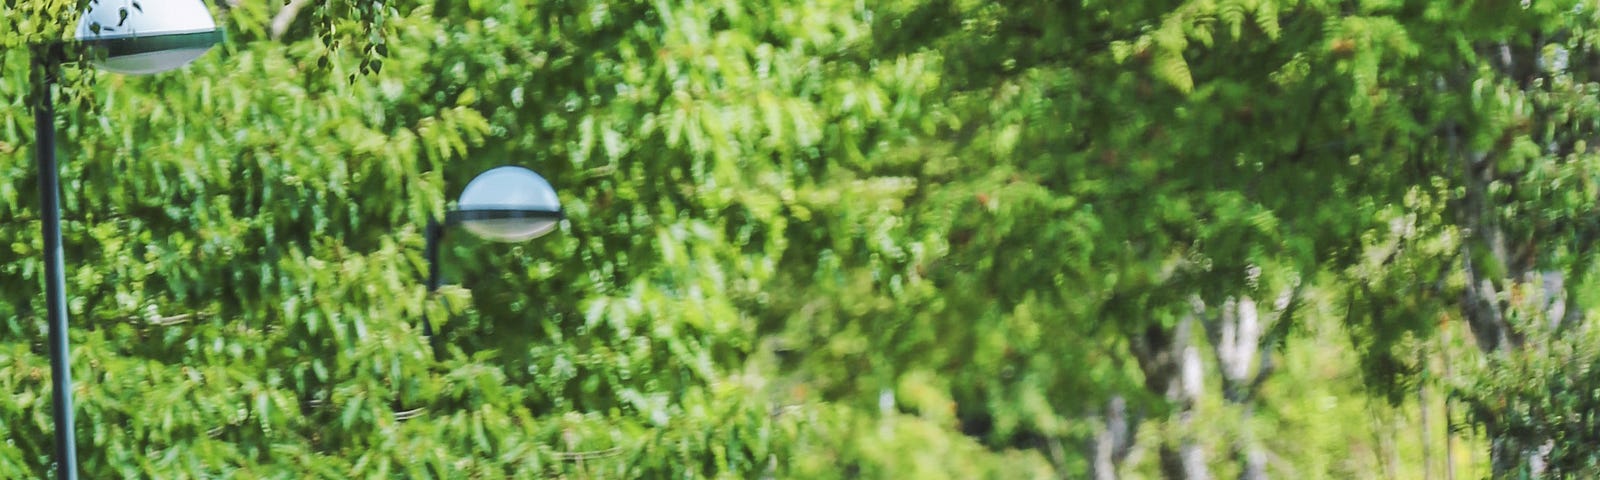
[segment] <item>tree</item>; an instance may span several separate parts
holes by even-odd
[[[69,66],[61,92],[67,247],[84,472],[91,477],[645,476],[1114,478],[1126,473],[1182,478],[1296,476],[1321,464],[1270,444],[1305,427],[1302,386],[1317,375],[1277,367],[1304,364],[1307,325],[1333,318],[1349,337],[1367,389],[1398,403],[1419,379],[1416,346],[1461,318],[1489,360],[1451,385],[1492,442],[1494,473],[1582,474],[1593,347],[1585,322],[1595,200],[1591,183],[1593,5],[1577,2],[1482,4],[1236,0],[1168,2],[500,2],[239,2],[215,6],[231,40],[181,76],[117,77]],[[532,167],[556,184],[570,219],[556,236],[510,247],[452,234],[444,249],[448,286],[437,297],[420,294],[422,231],[473,174],[505,162]],[[38,290],[0,291],[0,381],[15,394],[0,399],[0,477],[39,477],[50,465]],[[0,86],[14,106],[0,116],[0,237],[16,257],[0,265],[0,284],[31,285],[39,275],[23,47],[0,50]],[[60,38],[82,1],[0,6],[0,47]],[[435,352],[412,325],[425,313],[440,325]]]
[[[850,17],[829,6],[777,5],[771,11],[659,5],[543,4],[536,7],[445,2],[388,9],[376,3],[324,5],[321,28],[265,42],[276,7],[269,2],[239,2],[223,12],[233,41],[180,76],[122,79],[74,69],[63,120],[68,244],[71,279],[84,474],[91,476],[280,475],[540,476],[565,472],[647,476],[654,472],[700,472],[704,475],[786,471],[797,417],[760,398],[761,375],[738,375],[753,339],[738,306],[754,298],[782,245],[781,188],[823,152],[810,91],[825,82],[799,70],[847,40]],[[419,296],[421,225],[442,212],[448,193],[479,169],[503,162],[533,165],[561,188],[572,221],[554,241],[508,249],[451,241],[447,276],[463,278],[442,303]],[[44,378],[34,291],[8,291],[8,382],[24,393],[6,405],[0,419],[22,443],[7,448],[4,476],[37,477],[48,467]],[[19,258],[3,271],[11,284],[29,284],[38,272],[32,207],[16,193],[31,191],[25,120],[12,118],[6,133],[11,177],[5,234]],[[329,40],[328,22],[345,32],[381,20],[384,55]],[[448,351],[436,362],[411,326],[426,308],[439,320]],[[820,22],[786,31],[769,18],[795,13]],[[58,34],[27,29],[5,40],[16,45]],[[27,5],[62,19],[74,4]],[[755,19],[734,32],[723,23],[736,14]],[[7,53],[5,63],[17,72],[21,55]]]

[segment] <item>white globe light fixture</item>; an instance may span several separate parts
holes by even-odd
[[[93,62],[101,69],[126,74],[153,74],[179,68],[193,61],[222,40],[222,31],[217,28],[209,10],[201,0],[91,0],[89,8],[79,20],[75,38],[89,48]]]
[[[504,242],[519,242],[536,238],[554,230],[562,216],[559,201],[553,188],[543,177],[528,169],[514,166],[503,166],[486,171],[479,175],[465,187],[453,215],[466,229],[482,239]]]
[[[554,231],[564,217],[556,192],[548,181],[538,174],[526,168],[515,166],[502,166],[482,172],[465,187],[455,209],[447,212],[443,223],[430,221],[426,234],[426,255],[429,267],[427,290],[430,296],[439,289],[441,282],[439,267],[439,247],[447,227],[459,225],[474,235],[487,240],[502,242],[520,242],[540,237]],[[424,312],[423,319],[423,335],[433,338],[433,329]],[[441,349],[436,346],[434,352],[439,353]]]

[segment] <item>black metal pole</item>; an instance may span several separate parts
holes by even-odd
[[[65,296],[64,265],[60,224],[59,182],[55,153],[55,137],[52,87],[55,81],[55,70],[58,64],[55,45],[36,45],[32,58],[34,98],[33,108],[36,126],[36,147],[45,261],[47,306],[49,316],[48,331],[49,353],[51,361],[57,480],[73,480],[77,479],[74,419],[68,338],[67,306]]]
[[[425,254],[428,264],[427,288],[422,319],[423,335],[432,337],[434,333],[430,322],[427,317],[427,302],[430,302],[442,283],[439,268],[439,244],[442,240],[443,228],[436,220],[430,219],[427,226]]]

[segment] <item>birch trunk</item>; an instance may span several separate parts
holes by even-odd
[[[1194,319],[1201,308],[1197,308],[1197,313],[1186,315],[1170,330],[1157,325],[1152,326],[1132,340],[1132,348],[1145,375],[1146,388],[1153,392],[1161,392],[1174,409],[1171,421],[1178,438],[1174,441],[1163,442],[1159,454],[1161,470],[1165,478],[1176,480],[1205,480],[1210,478],[1204,449],[1192,435],[1195,418],[1194,408],[1203,392],[1203,367],[1198,349],[1192,340]]]
[[[1098,480],[1116,480],[1119,476],[1120,468],[1131,450],[1138,419],[1134,416],[1130,416],[1125,399],[1120,395],[1115,395],[1108,401],[1103,414],[1104,428],[1094,439],[1092,447],[1091,478]]]
[[[1298,289],[1292,289],[1279,295],[1268,314],[1264,316],[1253,298],[1246,296],[1226,300],[1217,315],[1207,316],[1205,326],[1221,372],[1224,400],[1239,413],[1241,421],[1239,433],[1233,440],[1232,451],[1241,463],[1240,480],[1264,480],[1268,478],[1266,466],[1267,453],[1249,426],[1254,411],[1257,389],[1272,373],[1274,366],[1271,360],[1270,344],[1264,335],[1273,323],[1281,320],[1296,300]]]

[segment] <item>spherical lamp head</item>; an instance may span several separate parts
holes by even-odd
[[[485,171],[470,182],[462,192],[455,215],[466,229],[475,235],[488,240],[507,242],[519,242],[539,237],[555,229],[562,216],[559,200],[553,187],[543,177],[528,169],[515,166],[504,166]]]
[[[76,38],[90,49],[92,60],[99,68],[125,74],[153,74],[179,68],[199,57],[222,39],[222,32],[217,28],[209,10],[201,0],[91,0],[78,25]]]

